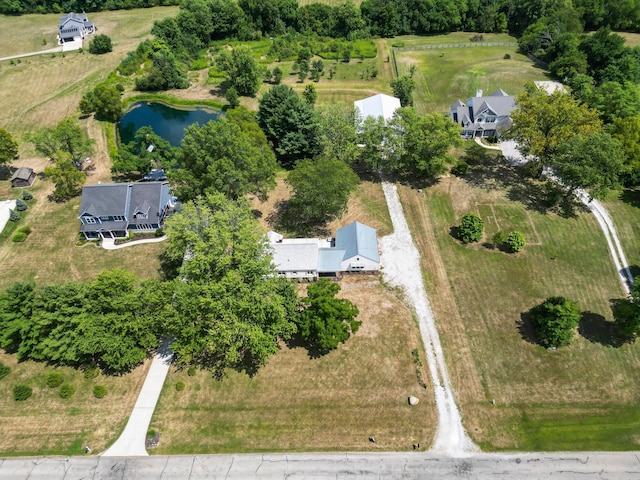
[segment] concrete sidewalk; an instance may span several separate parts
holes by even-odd
[[[116,245],[114,238],[106,238],[102,240],[101,245],[103,249],[110,250],[115,250],[125,248],[131,246],[142,244],[151,243],[156,243],[161,242],[167,239],[167,235],[163,235],[165,236],[155,238],[147,239],[136,240]]]
[[[155,356],[128,422],[123,432],[113,445],[100,456],[108,457],[148,456],[145,445],[146,436],[160,393],[169,370],[173,355],[169,340],[163,339]]]

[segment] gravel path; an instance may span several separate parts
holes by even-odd
[[[458,456],[478,450],[466,433],[452,391],[434,318],[424,287],[419,253],[413,242],[397,192],[396,186],[387,182],[382,183],[383,188],[395,232],[381,239],[381,258],[384,279],[391,285],[403,288],[409,300],[413,305],[417,316],[421,335],[424,343],[429,369],[434,386],[438,419],[438,425],[431,451]]]

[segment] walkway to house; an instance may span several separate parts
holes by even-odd
[[[103,249],[110,250],[115,250],[125,248],[131,246],[148,243],[156,243],[161,242],[167,239],[167,235],[163,235],[165,236],[155,238],[147,239],[136,240],[120,244],[115,245],[115,239],[111,238],[106,238],[102,240],[101,245]]]
[[[463,456],[478,450],[468,436],[462,424],[461,416],[454,398],[434,317],[425,291],[420,263],[420,254],[414,244],[395,185],[384,181],[382,185],[394,230],[392,234],[384,237],[380,240],[381,252],[381,263],[384,267],[383,276],[390,285],[403,287],[409,301],[413,304],[418,319],[419,329],[423,340],[430,373],[432,378],[438,415],[438,426],[431,450],[455,456]]]
[[[163,339],[154,358],[127,424],[120,436],[112,446],[100,456],[113,457],[148,456],[145,445],[146,438],[150,423],[173,357],[173,352],[170,347],[170,340]]]
[[[0,58],[0,61],[4,61],[38,55],[53,53],[59,53],[63,52],[63,46],[59,46],[44,50],[31,52],[27,53],[14,55]]]

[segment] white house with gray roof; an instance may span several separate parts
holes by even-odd
[[[94,23],[88,20],[86,13],[78,14],[71,12],[71,13],[61,16],[59,20],[58,31],[58,44],[62,45],[69,42],[77,41],[84,38],[86,35],[95,33],[96,29]]]
[[[512,125],[511,113],[516,107],[515,96],[509,95],[500,88],[488,96],[483,96],[482,90],[478,90],[475,97],[468,98],[466,104],[459,99],[451,105],[449,115],[451,119],[462,127],[461,134],[463,138],[483,137],[500,137],[500,132]]]
[[[169,192],[169,186],[167,182],[147,182],[141,183],[100,184],[83,187],[79,218],[82,223],[80,230],[87,239],[114,238],[126,238],[129,231],[146,232],[153,232],[163,227],[165,218],[174,210],[173,198]]]
[[[273,255],[273,261],[280,276],[292,279],[301,279],[314,280],[320,277],[337,277],[346,272],[378,272],[380,267],[376,230],[358,222],[354,222],[336,231],[336,238],[302,238],[286,239],[281,235],[273,231],[267,234]]]

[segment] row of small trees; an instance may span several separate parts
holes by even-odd
[[[481,241],[484,231],[484,222],[479,216],[473,213],[468,213],[462,216],[460,224],[456,229],[455,234],[464,244]],[[500,231],[496,232],[492,238],[492,243],[498,247],[506,247],[509,251],[514,253],[522,250],[526,243],[525,237],[523,233],[515,230],[507,233]]]

